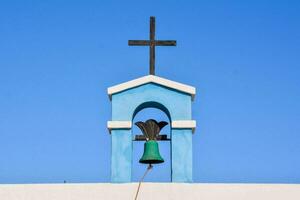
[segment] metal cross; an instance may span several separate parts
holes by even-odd
[[[131,46],[150,46],[150,73],[151,75],[155,75],[155,46],[176,46],[176,40],[155,40],[155,17],[151,16],[150,19],[150,40],[128,40],[128,45]]]

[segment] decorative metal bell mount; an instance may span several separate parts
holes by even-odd
[[[144,152],[142,157],[139,161],[140,163],[147,164],[157,164],[162,163],[165,161],[164,160],[161,156],[159,151],[159,147],[157,141],[161,129],[169,123],[162,121],[158,123],[155,119],[150,119],[145,122],[141,122],[141,121],[135,123],[141,130],[146,139],[146,141],[144,145]]]

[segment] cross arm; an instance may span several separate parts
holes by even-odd
[[[150,45],[150,41],[148,40],[128,40],[128,45],[131,46],[149,46]]]
[[[158,46],[176,46],[176,40],[155,40],[155,45]]]
[[[128,40],[128,45],[131,46],[150,46],[151,42],[153,45],[153,42],[155,46],[176,46],[176,40],[156,40],[152,41],[146,40]]]

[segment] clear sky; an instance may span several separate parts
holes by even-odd
[[[157,47],[156,52],[157,75],[172,80],[195,86],[197,93],[193,106],[193,116],[198,126],[193,137],[193,169],[195,182],[239,182],[262,183],[300,183],[300,62],[299,58],[300,46],[300,1],[186,1],[84,1],[60,1],[56,0],[32,1],[6,1],[2,0],[0,4],[0,183],[46,183],[77,182],[110,182],[110,145],[111,139],[105,124],[111,117],[110,102],[106,93],[107,87],[143,76],[148,74],[148,47],[127,47],[127,39],[149,39],[149,16],[156,16],[156,31],[157,39],[177,39],[177,47]],[[162,156],[166,159],[166,163],[156,167],[146,180],[151,181],[168,181],[170,177],[169,143],[163,143],[161,147]],[[134,143],[134,169],[133,180],[138,180],[146,167],[137,163],[142,151],[142,143]],[[138,114],[136,120],[156,115],[161,119],[166,118],[163,114],[151,109]]]

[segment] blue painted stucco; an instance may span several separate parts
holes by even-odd
[[[167,114],[171,122],[174,120],[191,120],[191,104],[192,100],[191,95],[153,83],[150,83],[143,85],[120,92],[112,95],[112,121],[132,121],[136,113],[147,107],[152,107],[160,109]],[[172,167],[171,172],[172,182],[192,182],[192,129],[176,129],[172,128],[171,133],[171,151]],[[131,182],[132,160],[132,134],[131,129],[113,129],[111,133],[112,140],[111,181],[115,183]]]
[[[111,181],[116,183],[129,182],[131,181],[131,172],[132,166],[131,168],[132,158],[132,134],[130,129],[116,129],[118,130],[113,130],[111,131],[112,141],[112,154],[111,167],[112,165],[111,172]]]
[[[172,157],[172,182],[192,182],[192,130],[190,129],[172,129],[171,133],[171,137],[172,143],[171,141]]]
[[[112,95],[112,120],[128,120],[128,121],[132,120],[135,109],[140,105],[146,102],[156,102],[161,104],[169,110],[172,120],[178,120],[182,119],[191,120],[191,95],[187,94],[158,85],[153,83],[148,84],[144,85],[134,88]]]

